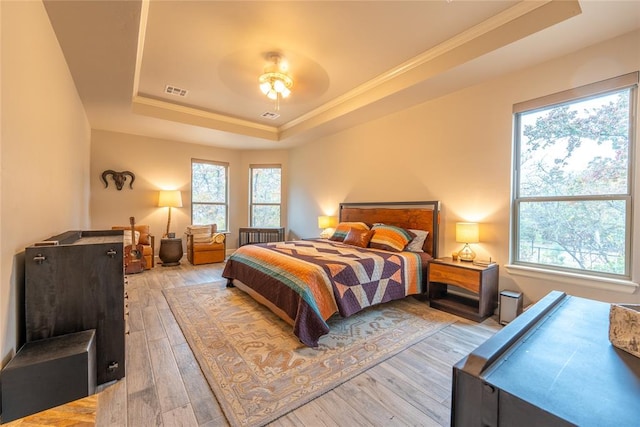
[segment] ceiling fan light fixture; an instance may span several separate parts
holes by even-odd
[[[262,93],[266,95],[267,94],[269,93],[271,89],[271,84],[267,81],[265,81],[260,83],[260,89]]]
[[[266,95],[269,99],[273,100],[277,100],[278,99],[278,95],[276,91],[270,89]]]
[[[276,102],[275,109],[279,111],[279,102],[281,98],[287,98],[291,93],[291,88],[293,85],[293,79],[281,69],[281,57],[278,55],[271,55],[269,59],[272,63],[268,66],[263,74],[259,76],[259,86],[262,93],[272,100]]]
[[[283,81],[283,80],[275,78],[273,82],[273,87],[276,92],[283,93],[283,92],[286,88],[285,84]]]

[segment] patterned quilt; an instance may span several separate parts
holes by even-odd
[[[367,307],[422,292],[422,281],[428,255],[409,252],[394,252],[356,247],[326,240],[305,240],[241,246],[229,259],[221,276],[230,279],[237,279],[250,289],[249,293],[262,302],[267,301],[276,308],[276,314],[293,324],[295,334],[304,344],[314,347],[318,345],[318,339],[329,331],[326,320],[337,312],[343,317],[347,317]]]

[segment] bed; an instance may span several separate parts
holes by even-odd
[[[421,202],[365,203],[344,203],[340,205],[339,224],[331,239],[308,239],[247,245],[239,248],[229,257],[222,274],[230,286],[238,287],[293,326],[293,333],[307,346],[316,347],[320,337],[330,331],[326,321],[337,312],[340,316],[347,317],[368,307],[426,292],[427,264],[429,259],[437,257],[439,201]]]

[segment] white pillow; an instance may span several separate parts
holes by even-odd
[[[132,245],[131,240],[131,230],[124,230],[124,245],[125,247],[131,245]],[[140,236],[140,232],[139,231],[135,231],[135,238],[136,244],[138,244]]]
[[[426,239],[428,235],[428,231],[413,229],[408,230],[417,236],[410,241],[405,250],[413,252],[423,252],[423,246]]]
[[[190,225],[188,226],[187,227],[187,234],[194,234],[192,235],[201,234],[206,234],[210,236],[212,231],[212,227],[209,225]]]

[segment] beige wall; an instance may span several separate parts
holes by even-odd
[[[21,337],[24,269],[23,249],[32,243],[71,229],[83,229],[89,226],[88,200],[90,128],[71,76],[45,10],[41,2],[2,2],[0,3],[1,17],[2,87],[1,145],[0,212],[1,257],[0,275],[0,365],[4,365],[12,355]]]
[[[90,209],[93,229],[107,229],[114,225],[129,225],[129,217],[134,216],[137,223],[148,224],[157,240],[156,255],[159,247],[159,239],[166,230],[167,208],[157,208],[158,189],[177,189],[182,192],[183,208],[173,208],[170,231],[175,232],[177,237],[182,237],[186,227],[191,223],[190,198],[191,158],[229,163],[229,189],[230,197],[228,249],[237,247],[237,228],[247,226],[248,212],[249,163],[275,163],[283,165],[283,175],[286,177],[287,152],[282,150],[270,151],[240,151],[105,131],[93,130],[92,135],[90,188],[91,198]],[[116,190],[112,179],[108,176],[109,185],[106,189],[101,177],[102,171],[111,169],[120,172],[126,170],[133,172],[136,177],[132,190],[127,184],[121,191]],[[286,227],[286,215],[282,219]]]
[[[536,300],[552,289],[561,289],[573,294],[605,300],[640,302],[638,292],[632,295],[601,290],[556,279],[544,280],[513,275],[507,270],[511,168],[511,108],[514,103],[640,69],[639,32],[613,40],[539,66],[490,81],[310,143],[290,151],[238,151],[89,129],[88,123],[42,2],[0,2],[2,62],[0,164],[0,230],[2,254],[0,269],[0,363],[4,364],[15,350],[20,331],[19,310],[23,276],[20,253],[33,242],[69,229],[108,228],[115,224],[127,224],[130,216],[150,225],[153,233],[160,237],[166,225],[166,209],[157,208],[157,191],[162,188],[181,189],[185,207],[173,210],[171,229],[180,236],[190,221],[190,160],[196,158],[230,162],[230,230],[248,225],[248,165],[252,163],[279,163],[283,165],[285,215],[283,222],[292,237],[318,236],[316,215],[335,213],[341,201],[372,201],[439,200],[443,201],[441,254],[447,254],[461,246],[453,240],[453,224],[459,220],[475,220],[483,223],[479,256],[497,258],[501,269],[501,288],[521,289],[529,300]],[[106,190],[99,177],[105,169],[130,170],[136,174],[135,188],[116,191],[112,182]],[[238,244],[235,231],[228,244],[232,248]],[[640,261],[634,262],[637,281]]]
[[[523,290],[527,301],[537,300],[553,289],[560,289],[572,294],[609,301],[640,302],[637,290],[634,295],[597,289],[598,284],[579,280],[573,285],[564,278],[532,278],[513,275],[505,267],[509,259],[510,194],[512,153],[512,104],[640,69],[640,32],[636,32],[550,62],[471,87],[426,103],[336,134],[292,150],[290,154],[289,187],[290,200],[289,225],[292,234],[302,237],[317,236],[319,232],[315,219],[321,213],[336,213],[340,202],[440,200],[443,205],[442,211],[440,249],[443,256],[459,248],[454,237],[455,221],[471,220],[481,222],[481,243],[475,246],[480,258],[491,257],[500,263],[500,289]],[[634,261],[635,281],[640,280],[640,262]],[[640,251],[640,240],[636,237],[636,253]]]

